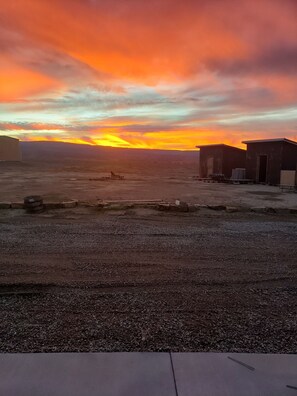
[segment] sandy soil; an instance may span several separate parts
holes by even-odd
[[[52,163],[26,162],[18,164],[0,163],[0,201],[22,201],[25,195],[41,194],[47,202],[68,199],[76,199],[84,201],[128,199],[162,199],[166,201],[174,202],[177,198],[191,203],[208,204],[217,204],[254,207],[260,206],[297,208],[297,193],[282,193],[278,187],[255,185],[234,185],[201,183],[193,180],[192,176],[196,175],[196,163],[184,164],[173,163],[166,166],[162,163],[159,168],[158,163],[153,163],[149,161],[138,162],[131,165],[101,163],[94,161],[80,161],[66,160],[62,162]],[[111,169],[125,176],[125,181],[91,181],[90,179],[108,175]]]
[[[54,211],[33,216],[17,210],[0,212],[0,352],[53,351],[188,351],[297,352],[297,285],[296,245],[297,223],[295,218],[275,215],[212,212],[201,210],[196,213],[167,214],[143,209],[101,213],[96,208]],[[194,182],[185,182],[186,186],[196,188]],[[225,186],[210,186],[219,189]]]

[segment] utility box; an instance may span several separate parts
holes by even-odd
[[[281,170],[280,181],[280,185],[283,186],[293,187],[297,186],[297,172],[293,170]]]
[[[244,168],[234,168],[236,169],[232,169],[232,173],[231,180],[245,180],[246,178],[246,169]]]

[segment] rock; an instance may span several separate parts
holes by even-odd
[[[266,208],[264,207],[253,207],[249,210],[251,210],[251,212],[260,213],[264,213],[266,212]]]
[[[226,212],[231,213],[237,212],[239,211],[238,207],[226,206]]]
[[[105,202],[101,201],[102,202],[98,202],[96,206],[98,209],[104,209],[107,205]]]
[[[109,210],[125,210],[129,209],[134,208],[134,205],[132,204],[109,204],[104,206],[104,209]]]
[[[281,214],[288,214],[290,213],[290,209],[288,208],[276,208],[275,211],[276,209],[276,213]]]
[[[47,203],[44,205],[46,209],[58,209],[63,208],[63,206],[61,202],[51,202]]]
[[[226,206],[222,205],[207,205],[208,208],[212,210],[218,210],[216,211],[225,210],[226,208]]]
[[[171,205],[170,211],[171,210],[181,212],[188,212],[189,210],[189,206],[186,202],[178,200],[176,200],[175,205]]]
[[[11,205],[11,209],[24,209],[24,203],[22,202],[12,202]]]
[[[250,211],[251,209],[249,207],[245,206],[240,206],[236,208],[239,210],[237,211],[245,213]]]
[[[208,205],[202,204],[194,204],[194,207],[199,210],[200,209],[204,209],[208,208]]]
[[[165,203],[163,204],[159,204],[157,208],[158,208],[159,211],[170,211],[170,209],[172,205],[168,204],[169,203]]]
[[[25,205],[30,204],[37,202],[41,202],[42,204],[43,200],[42,197],[39,195],[31,195],[33,196],[28,196],[24,198],[24,203]]]
[[[149,209],[153,209],[158,210],[158,205],[154,203],[149,203],[145,204],[141,204],[137,205],[137,207],[142,208]]]
[[[266,207],[265,210],[266,213],[276,213],[276,209],[271,207]]]
[[[77,200],[74,200],[70,201],[66,201],[62,202],[62,208],[73,208],[77,206],[78,201]]]
[[[85,201],[78,201],[78,204],[76,205],[83,207],[96,207],[99,205],[95,202]]]
[[[181,212],[189,212],[189,206],[187,203],[179,201],[179,205],[166,203],[162,204],[159,204],[157,207],[158,210],[161,211]]]
[[[0,209],[7,209],[11,208],[11,203],[7,202],[0,202]]]
[[[195,212],[200,210],[200,208],[195,205],[189,205],[188,207],[188,211],[191,212]]]
[[[188,205],[186,206],[173,206],[171,207],[171,211],[180,212],[189,212],[189,208]]]

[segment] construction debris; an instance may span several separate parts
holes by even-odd
[[[219,211],[220,210],[225,210],[226,208],[226,206],[222,205],[208,205],[207,207],[210,209]]]
[[[50,203],[46,203],[45,206],[46,209],[59,209],[63,208],[63,206],[62,202],[48,202]]]
[[[239,208],[230,206],[227,206],[226,208],[226,212],[231,213],[238,212],[239,210]]]
[[[124,178],[124,176],[115,174],[115,173],[111,171],[111,177],[109,177],[113,180],[123,180]]]
[[[124,176],[116,174],[112,171],[110,172],[110,176],[105,176],[97,178],[89,178],[90,181],[101,181],[118,180],[124,180]]]
[[[24,203],[22,202],[12,202],[10,206],[12,210],[13,209],[23,209],[24,207]]]
[[[72,200],[70,201],[66,201],[62,202],[62,207],[65,208],[73,208],[77,206],[78,202],[77,200]]]
[[[176,200],[174,204],[165,203],[161,204],[158,205],[158,210],[161,211],[165,211],[184,212],[189,212],[189,205],[185,202],[178,200]]]
[[[24,203],[20,202],[0,202],[0,210],[24,209],[29,213],[40,213],[45,210],[66,209],[78,207],[91,207],[106,210],[125,210],[133,208],[145,208],[168,212],[183,212],[187,213],[200,211],[200,209],[218,211],[225,211],[226,213],[245,212],[250,212],[262,214],[297,215],[297,208],[283,207],[258,207],[236,206],[215,205],[197,204],[188,204],[187,202],[177,199],[174,203],[166,202],[160,199],[144,200],[110,200],[106,201],[97,199],[93,201],[79,201],[74,199],[66,201],[44,203],[42,197],[38,196],[29,196],[24,199]]]
[[[189,206],[186,202],[182,201],[181,202],[178,198],[175,202],[176,207],[177,211],[186,212],[190,211],[189,210]]]
[[[161,199],[160,199],[140,200],[135,200],[125,199],[127,200],[121,199],[123,200],[106,200],[105,203],[108,204],[128,203],[131,204],[155,204],[165,202]]]
[[[252,207],[251,210],[251,212],[260,213],[265,213],[266,211],[266,207]]]
[[[32,213],[41,213],[45,208],[43,204],[43,199],[42,197],[38,195],[33,195],[35,196],[28,196],[24,198],[24,204],[19,208],[23,208],[27,210],[25,211],[28,213],[34,214]],[[12,204],[11,207],[12,208],[13,208]]]
[[[0,202],[0,209],[9,209],[11,207],[11,203],[5,202]]]

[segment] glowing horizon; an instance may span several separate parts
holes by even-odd
[[[138,0],[10,0],[0,0],[0,134],[31,141],[43,140],[129,148],[193,150],[197,144],[224,143],[242,147],[242,140],[283,137],[297,141],[297,4],[292,0],[264,0],[260,2],[225,0],[152,0],[147,4]]]

